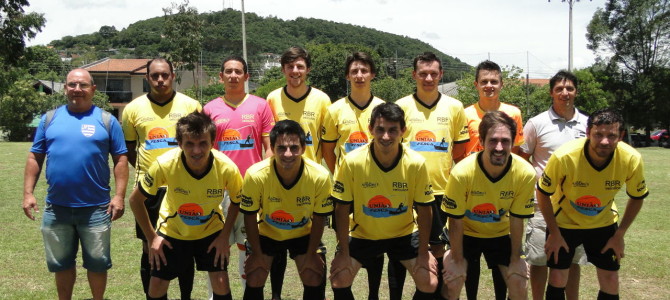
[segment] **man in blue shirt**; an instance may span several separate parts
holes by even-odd
[[[43,235],[48,270],[54,272],[59,299],[71,299],[76,277],[76,253],[81,242],[83,265],[86,269],[93,300],[103,299],[107,280],[107,271],[112,265],[110,254],[110,236],[111,222],[121,217],[124,211],[124,200],[128,175],[127,151],[121,126],[115,118],[105,114],[101,109],[93,105],[92,100],[96,87],[90,74],[85,69],[74,69],[67,75],[66,86],[67,105],[57,108],[54,113],[43,116],[27,159],[24,176],[24,190],[23,211],[28,218],[35,220],[34,213],[39,211],[33,192],[44,162],[47,157],[46,177],[48,189],[41,230]],[[115,195],[110,200],[110,171],[107,158],[111,153],[114,165]]]

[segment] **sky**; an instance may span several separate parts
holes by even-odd
[[[315,18],[363,26],[386,32],[419,39],[441,51],[473,66],[488,58],[502,66],[517,66],[530,74],[530,78],[549,78],[559,70],[568,68],[569,4],[560,0],[547,1],[541,0],[431,0],[421,1],[375,0],[248,0],[244,2],[246,13],[254,13],[260,16],[273,16],[289,21],[298,17]],[[43,13],[47,21],[43,30],[35,39],[28,41],[29,45],[46,45],[51,41],[69,35],[73,36],[95,32],[103,26],[115,26],[118,31],[137,21],[163,15],[162,8],[180,0],[29,0],[30,4],[26,11]],[[587,48],[586,28],[597,8],[604,6],[605,0],[587,1],[573,2],[573,68],[584,68],[593,64],[596,55]],[[241,0],[190,0],[190,4],[200,12],[218,11],[224,8],[241,9]]]

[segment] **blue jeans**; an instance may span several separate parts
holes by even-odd
[[[92,272],[105,272],[112,267],[110,252],[111,224],[111,215],[107,213],[108,204],[99,206],[71,208],[47,203],[44,210],[41,230],[43,237],[48,271],[57,272],[67,270],[75,266],[79,243],[81,243],[83,262],[83,267]]]

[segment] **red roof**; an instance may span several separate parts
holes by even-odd
[[[92,73],[128,73],[131,75],[142,75],[146,74],[146,63],[151,59],[111,59],[107,58],[82,67]]]

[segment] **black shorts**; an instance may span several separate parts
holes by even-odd
[[[263,254],[274,257],[277,256],[285,256],[287,251],[289,252],[289,257],[294,260],[296,256],[306,254],[309,243],[309,235],[292,239],[282,241],[278,241],[261,235],[260,238],[261,250]],[[325,245],[320,241],[320,245],[317,249],[317,253],[325,255],[327,251]],[[247,240],[246,245],[246,254],[250,255],[253,250]]]
[[[616,232],[618,226],[616,223],[605,227],[590,229],[569,229],[559,228],[561,234],[570,249],[567,253],[562,247],[559,251],[558,258],[558,263],[554,263],[554,256],[547,257],[547,266],[551,268],[562,269],[568,269],[572,261],[575,252],[575,248],[583,244],[588,261],[598,268],[610,271],[619,271],[620,265],[612,249],[608,249],[605,253],[601,253],[601,251],[609,240]]]
[[[160,271],[155,269],[151,271],[151,276],[157,277],[166,280],[171,280],[175,278],[180,274],[183,274],[186,268],[192,266],[194,259],[195,261],[197,270],[210,272],[227,271],[228,262],[226,262],[222,270],[221,266],[214,266],[214,261],[217,250],[213,249],[208,253],[207,251],[209,246],[220,233],[220,231],[201,239],[195,240],[182,240],[169,237],[160,233],[158,234],[171,243],[172,249],[166,246],[162,247],[168,265],[161,265]]]
[[[361,264],[366,266],[371,264],[377,258],[385,253],[387,253],[389,260],[401,261],[416,258],[418,255],[418,232],[416,232],[408,235],[396,238],[377,240],[362,239],[350,237],[349,248],[350,256],[355,259]]]
[[[146,208],[150,222],[155,227],[159,216],[159,211],[163,200],[166,194],[166,187],[159,187],[157,193],[157,194],[152,197],[148,198],[143,202]],[[138,223],[135,221],[136,237],[140,239],[145,242],[147,241]]]
[[[483,254],[489,269],[497,268],[498,265],[508,266],[510,262],[511,250],[511,240],[509,235],[493,238],[481,238],[464,235],[463,238],[463,253],[464,257],[469,263],[475,261],[479,262],[482,252]]]
[[[441,206],[444,196],[445,195],[434,195],[435,201],[431,204],[432,212],[432,223],[430,235],[429,240],[429,245],[447,245],[449,244],[447,228],[445,226],[447,221],[447,217],[446,212],[442,211]]]

